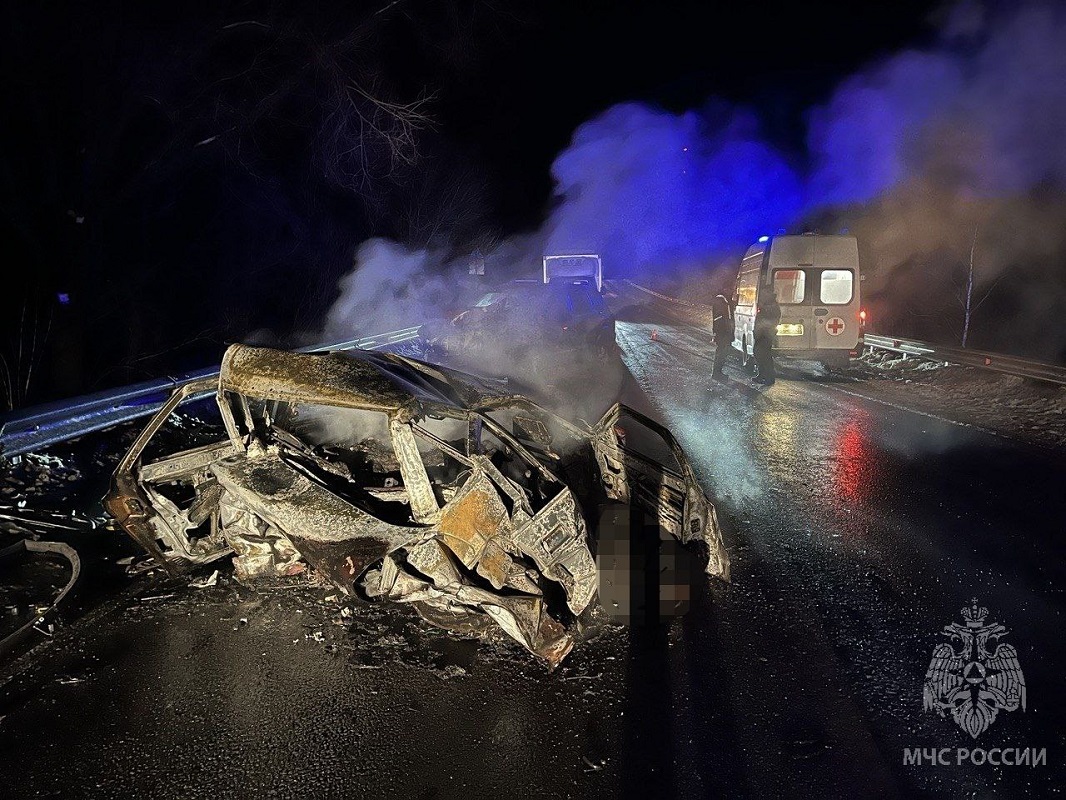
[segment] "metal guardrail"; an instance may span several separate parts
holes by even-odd
[[[863,338],[866,346],[895,352],[924,359],[974,367],[1066,386],[1066,367],[1059,366],[1007,355],[969,349],[951,347],[893,337],[875,335],[867,333]]]
[[[175,389],[195,380],[219,375],[217,367],[193,372],[189,372],[13,412],[0,418],[0,459],[31,452],[96,431],[152,414],[159,409]],[[301,352],[320,352],[357,349],[380,349],[417,338],[419,327],[412,327],[343,342],[299,348]],[[189,402],[210,395],[210,392],[189,396],[185,402]]]
[[[691,302],[663,294],[629,280],[625,279],[623,282],[628,285],[651,296],[679,305],[703,311],[711,311],[711,307],[703,304]]]

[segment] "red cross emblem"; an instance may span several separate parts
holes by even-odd
[[[826,324],[826,330],[833,336],[839,335],[846,327],[844,321],[837,317],[835,317],[828,320]]]

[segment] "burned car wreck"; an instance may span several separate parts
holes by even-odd
[[[186,384],[158,411],[119,463],[104,504],[129,535],[172,573],[231,555],[238,578],[293,574],[311,566],[348,595],[410,603],[429,623],[456,630],[478,632],[497,626],[553,667],[572,649],[577,622],[597,598],[596,533],[603,510],[632,503],[678,541],[705,543],[708,573],[728,580],[728,562],[714,510],[698,486],[683,451],[664,427],[624,406],[615,404],[597,424],[579,426],[500,386],[454,370],[387,353],[360,351],[309,354],[235,345],[227,349],[219,376]],[[222,441],[151,459],[146,448],[173,410],[186,398],[214,390],[228,436]]]

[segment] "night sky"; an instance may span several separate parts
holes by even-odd
[[[213,362],[226,342],[266,331],[279,341],[317,327],[359,242],[377,234],[419,247],[445,235],[461,241],[503,237],[539,224],[551,200],[550,165],[580,124],[620,101],[639,100],[676,112],[716,99],[752,108],[767,140],[802,158],[806,109],[824,100],[838,81],[859,67],[930,36],[938,14],[933,3],[714,3],[402,1],[387,8],[383,3],[183,3],[5,4],[3,32],[3,166],[0,177],[8,284],[3,300],[5,358],[11,404],[18,406],[118,385]],[[418,160],[394,163],[369,148],[370,174],[359,175],[357,157],[330,144],[329,99],[348,74],[383,98],[408,103],[425,93],[428,122],[417,129]],[[438,199],[458,185],[465,190],[463,214]]]
[[[872,3],[830,3],[598,2],[543,2],[527,16],[531,24],[513,30],[500,49],[482,63],[480,79],[456,87],[445,114],[445,129],[474,144],[502,181],[497,203],[506,220],[514,225],[537,217],[551,189],[548,168],[578,125],[618,102],[643,101],[677,112],[699,107],[714,98],[750,107],[758,115],[767,136],[788,150],[802,151],[806,109],[824,100],[838,81],[862,65],[905,45],[920,44],[935,20],[937,4],[926,2]],[[513,158],[517,147],[528,157]]]

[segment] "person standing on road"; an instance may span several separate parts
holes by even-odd
[[[772,296],[760,304],[757,310],[754,329],[753,356],[757,367],[757,371],[752,383],[762,385],[773,385],[776,378],[775,366],[773,356],[773,349],[776,344],[776,333],[781,315],[780,307],[775,298]]]
[[[723,367],[731,347],[734,336],[734,325],[733,310],[727,298],[720,294],[715,296],[712,302],[712,329],[714,337],[715,349],[712,377],[716,379],[724,378]]]

